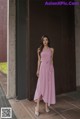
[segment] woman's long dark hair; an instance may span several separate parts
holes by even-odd
[[[42,51],[44,46],[43,41],[44,38],[46,37],[48,40],[48,47],[50,47],[50,40],[48,36],[47,35],[43,35],[41,38],[41,40],[40,44],[41,44],[39,48],[40,48],[40,50],[39,55],[40,55]]]

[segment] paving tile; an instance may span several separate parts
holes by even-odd
[[[70,109],[72,110],[63,111],[65,112],[61,114],[67,119],[80,119],[80,109],[74,108],[76,109]]]
[[[21,100],[10,99],[9,101],[11,105],[12,106],[15,113],[17,117],[17,119],[33,119],[35,118],[31,118],[30,114],[26,109],[26,107],[23,107],[23,106],[20,101]]]
[[[51,107],[58,112],[61,113],[66,110],[75,108],[75,106],[65,101],[66,100],[62,97],[57,97],[56,104],[52,106]]]
[[[76,100],[80,99],[80,91],[73,91],[75,92],[66,93],[66,96],[71,97],[74,99],[78,99]]]
[[[48,113],[45,112],[44,103],[42,103],[44,102],[40,103],[40,114],[38,118],[39,119],[54,119],[52,118],[57,119],[63,119],[62,116],[61,116],[53,110],[50,108],[50,112]],[[37,118],[34,113],[35,105],[36,104],[32,101],[24,100],[26,101],[21,101],[21,103],[22,103],[25,108],[26,106],[26,111],[27,109],[30,113],[30,116],[34,117],[33,118],[33,119],[37,119]]]
[[[11,107],[11,106],[7,98],[6,97],[4,92],[0,84],[0,110],[1,112],[1,108],[4,107]],[[12,119],[17,119],[14,113],[13,108],[12,111]],[[1,113],[0,116],[1,118]],[[3,119],[4,119],[4,118],[3,117]],[[8,118],[7,117],[7,119],[8,119]]]
[[[59,98],[64,99],[64,101],[71,105],[76,106],[74,107],[80,108],[80,98],[78,98],[77,97],[79,97],[80,93],[79,95],[80,92],[78,91],[77,93],[76,91],[74,95],[73,92],[72,93],[73,96],[71,96],[71,97],[67,95],[68,96],[63,96]],[[76,98],[73,97],[75,95],[76,95]],[[79,96],[77,96],[77,95],[78,95]]]
[[[80,108],[80,100],[71,100],[67,101],[68,104],[72,104],[74,106],[78,108]]]

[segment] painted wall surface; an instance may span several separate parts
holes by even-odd
[[[0,62],[6,62],[7,60],[7,0],[0,0]]]

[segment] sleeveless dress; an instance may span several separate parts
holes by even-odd
[[[34,100],[36,103],[37,99],[41,98],[39,99],[42,100],[46,103],[48,103],[48,106],[50,106],[50,104],[55,104],[56,103],[55,90],[55,79],[54,70],[54,66],[52,62],[50,61],[52,60],[51,57],[51,49],[49,48],[46,49],[48,50],[43,50],[41,53],[41,62],[40,66],[39,75],[37,83],[35,92],[34,96]]]

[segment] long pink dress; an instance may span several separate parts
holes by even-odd
[[[43,50],[41,53],[41,62],[40,66],[39,75],[36,87],[36,89],[34,97],[34,100],[36,103],[37,99],[41,98],[39,99],[42,100],[46,103],[48,103],[48,106],[50,106],[50,104],[55,104],[56,103],[55,90],[55,79],[54,70],[54,66],[51,61],[52,60],[51,57],[51,50],[49,47],[47,50]]]

